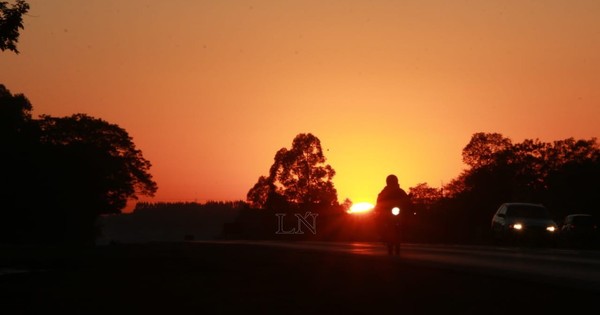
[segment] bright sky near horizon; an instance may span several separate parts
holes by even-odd
[[[24,93],[34,105],[34,116],[45,114],[60,116],[83,113],[115,123],[126,129],[152,165],[151,171],[159,187],[156,197],[147,201],[241,200],[261,175],[267,175],[277,149],[290,146],[295,134],[311,132],[321,140],[327,158],[337,173],[334,182],[341,202],[347,197],[356,202],[374,202],[389,173],[397,174],[404,189],[425,181],[435,188],[457,176],[464,167],[460,153],[474,132],[499,132],[517,142],[529,137],[549,141],[571,137],[587,139],[600,136],[600,1],[548,0],[544,1],[324,0],[200,1],[116,0],[29,0],[31,7],[17,47],[22,53],[0,52],[0,81],[13,93]]]

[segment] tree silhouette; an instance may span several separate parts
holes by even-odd
[[[430,186],[426,183],[421,183],[409,188],[409,194],[414,208],[419,209],[427,209],[429,208],[442,197],[441,190]]]
[[[276,154],[268,176],[261,176],[256,184],[250,190],[247,195],[247,201],[254,207],[272,209],[279,207],[287,207],[278,210],[300,209],[312,211],[319,211],[338,206],[337,193],[332,182],[335,172],[331,166],[326,163],[326,159],[322,151],[320,140],[312,134],[299,134],[294,138],[291,149],[282,148]]]
[[[77,114],[69,117],[60,118],[48,116],[42,116],[38,122],[41,132],[41,141],[42,145],[49,147],[53,154],[61,160],[56,161],[57,165],[64,164],[59,161],[67,161],[75,165],[64,165],[66,174],[70,173],[73,178],[64,184],[75,185],[72,189],[77,189],[90,200],[94,199],[90,206],[95,207],[96,214],[117,213],[125,206],[128,199],[136,199],[136,194],[151,195],[158,189],[149,172],[151,165],[142,155],[141,151],[136,148],[131,138],[125,130],[114,124],[82,114]],[[88,189],[87,193],[83,193],[81,189]]]
[[[39,119],[31,119],[32,106],[23,94],[12,95],[4,86],[0,84],[0,175],[0,196],[2,203],[0,210],[0,242],[93,242],[95,220],[101,214],[121,212],[128,199],[135,199],[138,194],[151,195],[158,189],[149,172],[151,165],[136,147],[127,132],[118,126],[96,118],[81,114],[61,118],[43,116]]]
[[[476,168],[488,165],[496,160],[495,154],[505,150],[511,146],[511,142],[509,138],[504,138],[500,133],[475,133],[472,137],[470,141],[463,150],[462,154],[464,163],[468,165],[472,168]]]
[[[585,212],[600,216],[600,210],[597,206],[600,202],[600,146],[595,138],[588,140],[577,140],[570,138],[556,142],[549,146],[547,154],[550,166],[544,179],[545,187],[545,201],[562,217],[570,213]]]
[[[470,167],[466,169],[456,178],[444,187],[444,197],[432,207],[454,221],[450,226],[457,227],[454,232],[472,240],[483,235],[484,231],[488,229],[491,217],[499,205],[504,202],[530,202],[541,203],[547,206],[557,220],[571,213],[581,212],[600,215],[597,206],[600,200],[600,147],[595,138],[587,140],[578,140],[570,138],[549,143],[534,139],[527,139],[517,144],[497,133],[475,133],[463,151],[463,160]]]
[[[15,4],[9,6],[7,1],[0,1],[0,49],[3,51],[10,50],[18,54],[19,52],[16,46],[19,38],[19,30],[24,28],[22,16],[29,11],[29,4],[23,0],[17,0]]]
[[[264,176],[260,176],[256,184],[251,188],[247,194],[247,200],[252,208],[264,208],[267,203],[269,199],[269,194],[275,191],[271,184],[271,182],[268,177]]]

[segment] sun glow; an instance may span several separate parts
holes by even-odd
[[[371,211],[374,207],[374,205],[368,202],[359,202],[361,203],[356,203],[351,206],[348,212],[348,213],[352,214],[359,213],[365,213]]]

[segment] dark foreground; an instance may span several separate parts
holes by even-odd
[[[125,245],[101,247],[66,256],[46,252],[41,259],[26,253],[2,259],[0,267],[38,270],[25,273],[5,274],[0,276],[0,314],[200,314],[223,313],[286,314],[366,314],[389,313],[416,314],[537,314],[548,311],[574,313],[597,307],[598,292],[578,290],[474,273],[443,270],[403,262],[393,257],[371,257],[340,253],[317,252],[245,245],[224,245],[189,243],[171,244]]]

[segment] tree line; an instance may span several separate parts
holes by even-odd
[[[480,242],[486,239],[493,214],[503,202],[529,202],[542,204],[549,208],[557,224],[569,213],[586,213],[600,217],[600,147],[596,139],[578,139],[570,138],[548,142],[544,142],[537,139],[527,139],[517,143],[499,133],[474,133],[469,142],[462,150],[462,158],[467,167],[452,181],[440,188],[433,188],[424,183],[410,189],[411,195],[418,211],[427,219],[424,228],[432,230],[428,237],[438,239],[445,238],[458,241]]]
[[[140,195],[152,196],[158,188],[150,173],[151,164],[136,147],[126,130],[114,124],[83,114],[60,117],[45,115],[33,119],[31,102],[22,94],[14,94],[0,84],[0,165],[2,171],[0,196],[2,200],[0,230],[0,242],[92,242],[97,234],[96,219],[103,214],[120,213],[128,201]],[[587,213],[600,216],[600,147],[596,139],[567,139],[550,142],[530,139],[517,143],[498,133],[475,133],[461,153],[467,168],[445,186],[436,188],[424,183],[409,188],[415,215],[409,234],[414,241],[449,242],[485,242],[492,215],[502,202],[532,202],[547,205],[558,222],[569,213]],[[259,177],[256,183],[248,192],[246,202],[224,203],[220,207],[235,207],[240,213],[238,220],[229,225],[226,230],[235,234],[251,225],[251,231],[243,233],[247,236],[272,237],[276,222],[275,213],[313,212],[319,214],[320,234],[317,238],[371,240],[375,226],[367,219],[358,220],[345,212],[352,203],[348,199],[340,205],[333,181],[335,170],[326,161],[319,139],[309,132],[295,136],[291,148],[283,148],[277,151],[268,175]],[[144,213],[156,209],[191,208],[198,209],[197,205],[139,203],[135,212]]]
[[[548,207],[558,224],[568,213],[587,213],[600,217],[600,147],[596,139],[568,139],[546,142],[535,139],[527,139],[517,143],[499,133],[486,133],[480,132],[473,135],[462,151],[462,157],[466,167],[458,176],[442,187],[438,188],[422,183],[408,189],[415,213],[407,232],[408,240],[426,242],[454,242],[479,243],[487,241],[492,215],[503,202],[529,202],[542,204]],[[261,176],[248,193],[247,200],[251,208],[263,211],[261,215],[244,214],[249,222],[261,221],[256,217],[264,216],[263,220],[267,225],[266,230],[273,229],[273,219],[267,219],[276,212],[311,211],[320,213],[319,221],[325,234],[319,237],[359,240],[373,240],[375,225],[367,215],[359,219],[345,212],[352,203],[348,200],[340,204],[332,181],[335,171],[326,161],[318,138],[311,134],[300,134],[293,140],[291,149],[283,148],[277,152],[268,176]],[[257,233],[267,237],[273,237],[272,232]]]

